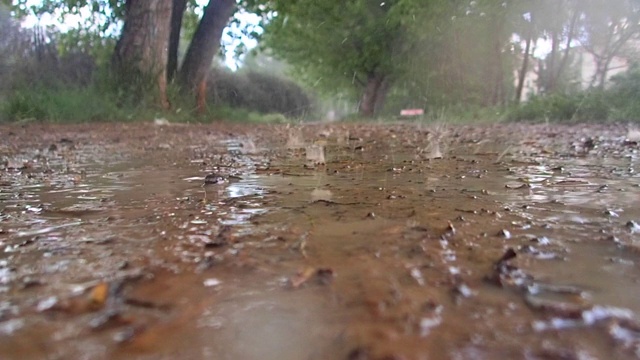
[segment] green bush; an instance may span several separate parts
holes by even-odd
[[[514,106],[508,113],[507,118],[513,121],[578,121],[582,122],[591,121],[640,121],[640,70],[640,66],[632,66],[629,70],[611,78],[612,84],[609,88],[603,90],[595,89],[568,95],[564,94],[557,94],[545,96],[537,96],[518,106]]]
[[[578,105],[576,116],[578,121],[587,121],[594,122],[612,120],[611,115],[614,108],[612,107],[610,102],[611,98],[611,94],[605,91],[599,90],[593,90],[583,94],[580,98],[580,102]]]
[[[312,99],[302,88],[292,81],[275,76],[252,71],[242,72],[234,72],[217,69],[211,75],[209,103],[237,108],[243,108],[263,114],[281,114],[289,118],[303,118],[313,113],[314,105]]]
[[[640,121],[640,67],[636,64],[630,68],[627,72],[615,76],[611,79],[613,84],[609,91],[611,94],[611,102],[615,109],[612,115],[615,120],[623,120]]]
[[[609,101],[609,94],[605,92],[595,90],[590,92],[585,92],[574,94],[556,94],[545,96],[535,96],[528,101],[518,106],[511,108],[507,115],[507,119],[513,121],[544,121],[567,122],[604,121],[609,120],[610,114],[612,110]]]
[[[535,96],[525,103],[516,108],[508,115],[508,119],[516,121],[567,120],[572,119],[577,111],[578,105],[577,99],[571,98],[565,95],[554,95],[550,96]]]

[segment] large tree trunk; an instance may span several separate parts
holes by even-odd
[[[389,81],[382,75],[372,74],[369,75],[362,94],[359,106],[359,114],[364,117],[372,117],[377,113],[382,110],[382,105],[384,103],[389,86]]]
[[[157,91],[155,95],[162,108],[170,108],[166,93],[167,81],[166,77],[171,13],[172,9],[172,0],[158,0],[154,1],[138,0],[126,0],[126,6],[125,21],[121,36],[117,43],[113,58],[114,69],[122,81],[129,81],[133,84],[144,84],[149,81],[155,84]]]
[[[222,34],[224,29],[237,9],[236,0],[210,0],[209,4],[205,7],[203,17],[200,22],[189,47],[179,74],[179,80],[184,89],[196,93],[198,110],[200,112],[204,111],[206,100],[206,85],[207,79],[213,59],[220,47]]]
[[[169,82],[173,80],[178,68],[178,54],[181,30],[183,17],[186,7],[187,0],[173,0],[173,7],[171,17],[171,23],[168,54],[167,77]]]

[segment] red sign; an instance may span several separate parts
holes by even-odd
[[[401,116],[417,116],[425,114],[423,109],[402,109],[400,113]]]

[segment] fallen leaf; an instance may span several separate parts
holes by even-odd
[[[297,273],[294,277],[290,279],[290,283],[293,288],[297,288],[311,279],[316,277],[319,284],[325,285],[330,283],[334,276],[334,271],[330,268],[318,268],[308,267],[303,270]]]
[[[95,310],[103,308],[105,304],[108,297],[109,291],[109,286],[106,282],[102,282],[94,287],[91,291],[89,295],[89,300],[88,309]]]
[[[298,288],[316,274],[316,269],[311,267],[308,267],[303,270],[298,272],[294,277],[290,279],[291,286],[294,288]]]

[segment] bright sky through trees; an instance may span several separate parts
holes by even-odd
[[[240,65],[236,56],[236,50],[239,46],[243,45],[245,49],[250,50],[257,46],[256,40],[242,34],[241,28],[248,26],[254,26],[258,24],[260,19],[257,15],[240,11],[234,16],[239,20],[239,24],[231,24],[225,31],[223,35],[222,41],[225,51],[225,65],[235,71]],[[28,15],[23,22],[23,26],[27,27],[31,27],[39,25],[44,27],[53,26],[63,31],[80,26],[88,18],[92,16],[91,11],[87,8],[81,11],[82,15],[70,14],[66,14],[62,15],[62,12],[55,14],[44,14],[39,17],[32,15]],[[196,11],[200,17],[202,14],[201,8],[205,7],[209,1],[207,0],[196,0],[200,8]],[[29,0],[26,6],[31,6],[40,4],[41,0]]]

